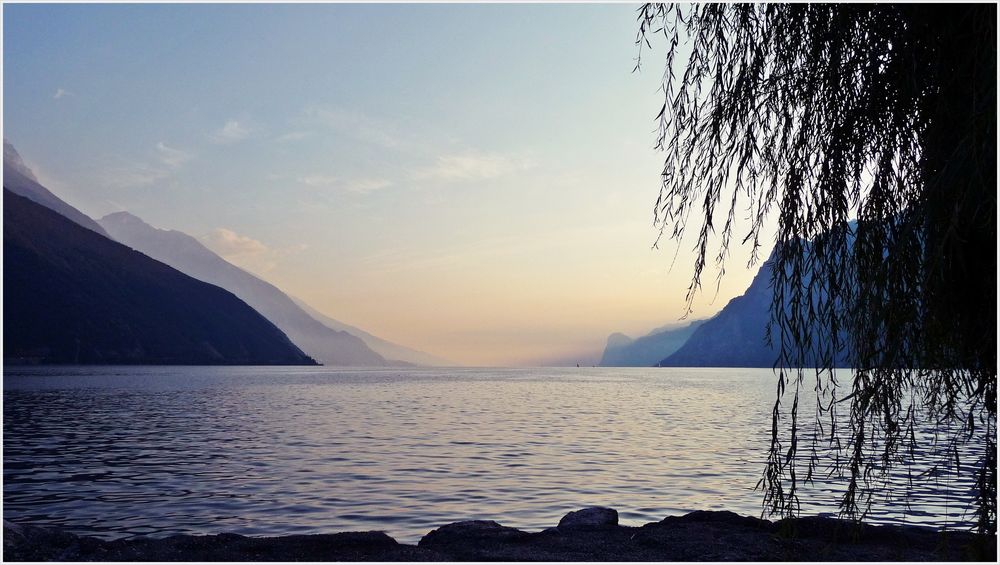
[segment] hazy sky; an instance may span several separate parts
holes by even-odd
[[[4,5],[3,133],[52,191],[93,217],[126,209],[157,227],[184,230],[231,260],[331,316],[391,340],[470,365],[529,364],[561,359],[594,362],[612,330],[635,336],[679,319],[692,266],[691,242],[684,243],[672,270],[673,245],[653,251],[652,207],[657,195],[661,158],[653,149],[663,48],[648,56],[642,73],[634,73],[636,11],[632,5],[103,5],[9,5]],[[709,316],[746,288],[755,270],[744,269],[745,253],[736,251],[717,295],[712,271],[693,317]]]

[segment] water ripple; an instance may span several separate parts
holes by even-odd
[[[760,514],[760,494],[753,491],[762,470],[769,432],[774,377],[766,370],[600,369],[490,370],[338,370],[323,368],[104,367],[100,368],[17,368],[4,374],[4,510],[6,518],[110,538],[144,535],[233,532],[248,535],[274,535],[381,529],[402,541],[413,542],[434,526],[463,519],[494,519],[511,526],[538,530],[554,525],[564,513],[590,504],[617,507],[625,524],[638,524],[697,509],[725,509],[752,515]],[[878,503],[871,521],[940,524],[972,518],[967,509],[971,486],[946,474],[917,481],[906,509],[897,499]],[[836,483],[819,481],[802,494],[807,515],[835,511],[840,489]],[[933,454],[919,453],[918,467]]]

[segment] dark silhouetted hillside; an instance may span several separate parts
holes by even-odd
[[[774,257],[773,252],[771,257],[762,265],[744,294],[731,300],[718,314],[702,324],[678,350],[661,361],[662,366],[683,367],[773,367],[778,358],[778,349],[766,343],[766,334],[773,297],[771,282]],[[835,361],[836,366],[849,367],[848,353],[840,352]],[[806,358],[811,365],[815,360]],[[842,334],[841,339],[846,340],[847,336]]]
[[[770,284],[772,260],[768,259],[761,267],[744,294],[731,300],[717,315],[701,324],[680,348],[660,362],[661,366],[682,367],[772,367],[777,359],[777,349],[766,345],[766,331],[772,299]]]
[[[5,189],[3,214],[4,346],[5,362],[79,363],[84,364],[314,364],[277,327],[229,292],[193,278],[84,227],[43,206]]]

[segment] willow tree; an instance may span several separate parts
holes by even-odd
[[[638,54],[665,36],[668,45],[657,147],[665,153],[661,190],[654,214],[662,235],[681,241],[693,213],[697,226],[697,258],[688,297],[689,312],[706,264],[713,260],[722,267],[734,235],[753,248],[752,265],[768,226],[777,223],[771,281],[774,294],[768,338],[776,347],[777,399],[773,408],[771,448],[761,482],[765,508],[771,514],[796,515],[803,484],[824,468],[845,481],[841,509],[846,516],[862,519],[891,471],[912,461],[920,435],[913,431],[929,419],[949,442],[948,458],[937,463],[976,475],[978,529],[996,532],[996,5],[699,4],[695,5],[644,5],[639,11]],[[982,442],[978,461],[955,461],[961,443]],[[799,413],[800,391],[815,390],[816,408],[805,418]],[[833,370],[837,355],[848,355],[854,368],[848,380]],[[733,234],[745,217],[749,228]]]

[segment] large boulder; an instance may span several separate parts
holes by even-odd
[[[557,528],[561,530],[569,529],[592,528],[599,528],[618,525],[618,515],[617,511],[611,508],[603,507],[590,507],[571,512],[565,515],[560,521]]]
[[[471,545],[479,545],[485,543],[502,543],[530,536],[529,534],[518,529],[501,525],[494,521],[472,520],[458,522],[445,525],[433,530],[424,536],[418,543],[418,547],[432,547]]]

